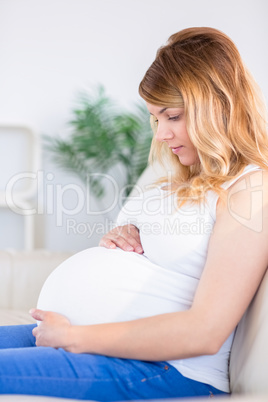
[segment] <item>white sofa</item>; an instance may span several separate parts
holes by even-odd
[[[234,400],[246,402],[261,402],[268,401],[268,281],[268,274],[267,272],[251,305],[238,326],[233,345],[230,362],[230,380]],[[0,252],[0,325],[7,325],[29,323],[33,322],[27,311],[36,305],[39,292],[46,278],[57,265],[71,255],[67,253],[58,253],[39,250],[28,252],[6,250]],[[60,401],[60,399],[22,396],[4,396],[0,396],[0,401],[20,402],[43,401],[50,402],[54,400]]]

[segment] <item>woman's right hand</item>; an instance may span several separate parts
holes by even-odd
[[[103,236],[98,246],[102,246],[111,249],[118,247],[125,251],[133,251],[139,254],[141,254],[144,252],[142,247],[139,233],[139,229],[133,224],[128,224],[123,226],[119,226],[113,229]]]

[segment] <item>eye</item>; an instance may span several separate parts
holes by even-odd
[[[180,119],[180,115],[176,115],[178,116],[172,116],[171,118],[171,115],[168,119],[168,120],[175,121],[179,120]]]

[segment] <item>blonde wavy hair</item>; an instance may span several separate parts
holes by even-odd
[[[180,206],[188,199],[199,202],[208,190],[213,190],[221,196],[225,193],[220,185],[238,175],[247,164],[255,164],[267,170],[268,154],[268,140],[266,110],[259,88],[246,68],[236,47],[229,37],[220,31],[212,28],[188,28],[172,35],[165,46],[161,47],[158,51],[155,60],[149,68],[139,86],[139,93],[144,100],[153,105],[173,108],[184,107],[186,118],[186,125],[189,137],[198,152],[200,163],[193,166],[183,166],[176,155],[169,149],[166,143],[159,143],[153,138],[150,155],[150,161],[158,160],[163,163],[166,157],[172,163],[174,170],[172,182],[175,186]],[[154,132],[158,127],[153,127]]]

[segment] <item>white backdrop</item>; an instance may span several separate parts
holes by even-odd
[[[170,34],[189,26],[210,26],[222,30],[234,40],[243,57],[268,100],[268,52],[267,48],[268,28],[267,20],[268,10],[268,0],[227,0],[223,1],[207,0],[111,0],[0,0],[0,123],[26,124],[34,128],[40,135],[44,134],[55,135],[67,133],[67,126],[78,92],[101,82],[106,88],[108,93],[123,107],[131,108],[134,102],[139,100],[137,89],[142,76],[153,60],[158,47],[166,41]],[[45,194],[49,193],[53,200],[53,207],[47,210],[48,195],[40,200],[44,213],[39,213],[36,217],[37,232],[35,246],[58,250],[80,250],[89,246],[96,245],[101,235],[98,224],[105,221],[103,216],[87,214],[85,208],[80,208],[79,212],[70,217],[63,215],[62,220],[57,209],[57,185],[64,186],[72,182],[80,186],[79,180],[63,173],[51,163],[45,154],[41,167],[44,179],[40,184]],[[11,247],[22,248],[22,221],[20,215],[0,210],[0,248]],[[74,210],[77,206],[77,194],[65,192],[64,208]],[[90,200],[92,209],[97,210],[97,202]],[[12,149],[7,149],[11,159],[13,154]],[[5,169],[0,159],[1,172]],[[70,229],[70,218],[75,220]]]

